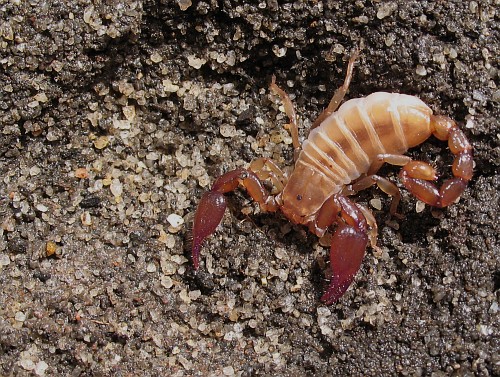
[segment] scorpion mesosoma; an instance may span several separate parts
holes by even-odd
[[[392,197],[390,215],[397,215],[396,210],[401,197],[398,187],[390,181],[375,174],[384,162],[402,167],[399,177],[403,185],[420,200],[429,205],[437,207],[445,207],[456,201],[465,189],[473,173],[472,146],[453,120],[445,116],[433,115],[432,110],[417,97],[396,93],[376,92],[366,97],[348,100],[339,107],[349,87],[357,54],[357,50],[350,58],[344,83],[335,93],[329,104],[313,124],[307,139],[300,148],[296,115],[290,99],[286,93],[276,85],[274,76],[270,87],[271,91],[280,97],[290,122],[287,126],[291,133],[296,159],[293,172],[287,177],[271,159],[260,158],[252,162],[249,168],[240,168],[226,173],[215,181],[210,191],[204,193],[194,216],[192,256],[194,268],[199,269],[199,256],[202,243],[216,228],[221,221],[226,208],[225,194],[242,185],[254,201],[258,202],[262,211],[275,212],[279,210],[293,223],[306,225],[312,233],[321,238],[329,228],[336,225],[331,241],[330,262],[332,272],[329,286],[321,298],[324,303],[331,304],[337,301],[349,287],[360,267],[368,241],[376,249],[377,233],[377,223],[369,210],[351,200],[348,196],[376,184],[381,190]],[[449,148],[455,156],[452,166],[453,177],[445,181],[439,188],[431,182],[437,179],[436,170],[426,162],[414,160],[404,154],[409,148],[419,145],[432,135],[448,143]],[[264,179],[271,182],[277,194],[270,194],[263,184]]]

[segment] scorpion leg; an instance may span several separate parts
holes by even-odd
[[[357,206],[363,214],[366,220],[369,227],[368,237],[369,237],[371,247],[375,250],[380,252],[381,249],[377,246],[378,228],[378,226],[376,220],[371,211],[367,208],[361,205],[356,203]]]
[[[295,110],[293,105],[288,94],[275,83],[275,77],[273,74],[270,89],[273,93],[279,96],[283,104],[286,113],[289,118],[290,123],[284,127],[289,130],[292,137],[292,141],[294,149],[294,157],[295,161],[297,160],[301,147],[299,140],[298,131],[297,118]]]
[[[375,184],[385,193],[392,197],[390,208],[390,214],[397,217],[401,216],[397,213],[397,208],[401,198],[401,194],[399,188],[393,183],[387,179],[377,175],[370,175],[362,178],[358,180],[353,184],[351,185],[350,189],[356,193],[369,187]]]
[[[198,270],[199,264],[199,256],[201,247],[204,240],[213,233],[221,221],[227,206],[227,201],[224,194],[233,191],[240,185],[245,188],[254,201],[258,202],[262,210],[273,212],[279,208],[275,201],[274,197],[269,195],[255,173],[247,169],[239,168],[223,175],[215,181],[210,191],[204,193],[200,201],[195,214],[193,226],[193,236],[192,255],[194,268]]]
[[[431,126],[433,129],[433,133],[439,140],[448,140],[448,144],[451,151],[455,156],[452,168],[453,178],[449,179],[442,184],[440,188],[428,181],[437,179],[435,171],[429,164],[421,161],[412,161],[406,164],[400,172],[400,176],[405,187],[419,199],[427,204],[437,207],[446,207],[458,199],[465,189],[473,174],[473,168],[472,147],[465,135],[456,125],[454,121],[447,117],[441,116],[431,116]]]
[[[345,196],[335,195],[332,199],[334,204],[328,206],[328,210],[340,211],[340,217],[337,217],[338,225],[333,235],[330,252],[330,259],[332,274],[329,286],[321,298],[324,303],[328,305],[337,301],[346,291],[351,284],[360,266],[363,259],[368,241],[368,231],[367,222],[362,210]]]
[[[279,168],[273,160],[266,158],[258,158],[250,163],[249,169],[256,174],[261,181],[269,179],[274,186],[276,193],[282,192],[287,182],[287,177],[285,173]]]
[[[344,98],[349,88],[352,77],[354,65],[355,62],[359,56],[359,50],[356,48],[352,54],[349,61],[348,65],[345,79],[343,85],[337,89],[329,103],[326,109],[320,114],[311,127],[309,131],[319,126],[324,119],[325,119],[335,111],[336,111],[340,104]]]

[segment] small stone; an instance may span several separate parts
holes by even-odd
[[[189,55],[188,58],[188,64],[192,67],[196,69],[200,69],[206,62],[206,60],[201,58],[197,58],[197,57],[193,55]]]
[[[123,191],[123,187],[119,179],[116,178],[111,181],[110,190],[114,197],[119,197],[122,195]]]
[[[187,293],[187,290],[183,288],[179,294],[179,298],[180,296],[181,300],[187,304],[189,304],[191,301],[191,299]]]
[[[274,53],[277,57],[282,57],[286,55],[287,49],[286,47],[280,47],[276,45],[275,44],[272,48],[272,49]]]
[[[17,312],[16,312],[15,316],[15,320],[19,322],[24,322],[26,318],[26,316],[23,312],[19,311]]]
[[[173,92],[177,92],[180,88],[179,86],[172,83],[171,80],[167,79],[165,80],[163,80],[162,84],[165,90],[165,91],[175,93]]]
[[[190,291],[188,294],[188,295],[191,300],[195,300],[199,298],[201,295],[201,291],[199,290],[193,290],[195,291]]]
[[[157,152],[151,152],[147,154],[146,157],[147,160],[155,161],[159,159],[160,156],[159,155]]]
[[[227,366],[223,368],[223,374],[226,376],[233,376],[234,374],[234,368],[231,366]]]
[[[29,169],[30,176],[36,176],[40,174],[41,170],[38,166],[34,166]]]
[[[422,76],[426,76],[427,74],[426,68],[425,67],[421,65],[417,65],[416,70],[417,75]]]
[[[381,5],[378,10],[376,15],[378,19],[383,19],[391,15],[398,7],[396,3],[392,2],[386,2]]]
[[[40,102],[44,103],[48,101],[48,97],[47,96],[44,92],[37,93],[34,97],[35,100]]]
[[[160,279],[160,282],[163,287],[168,289],[172,287],[173,285],[173,281],[171,277],[164,275],[162,275]]]
[[[13,232],[15,229],[16,222],[14,218],[15,217],[7,217],[1,224],[1,228],[6,231],[11,232]]]
[[[158,63],[162,61],[162,56],[157,52],[153,52],[150,56],[151,61],[154,63]]]
[[[178,359],[179,361],[182,365],[184,369],[188,370],[192,369],[193,364],[192,363],[191,361],[187,360],[184,356],[180,355],[179,354]]]
[[[146,268],[147,272],[152,273],[156,271],[156,267],[155,263],[151,262],[150,264],[149,262]]]
[[[382,204],[380,199],[376,198],[370,200],[370,204],[373,208],[377,210],[381,210],[382,208]]]
[[[105,148],[109,143],[109,138],[106,136],[101,136],[94,140],[94,147],[100,150]]]
[[[42,212],[46,212],[48,211],[48,207],[41,203],[38,203],[35,207],[38,211]]]
[[[425,208],[425,203],[419,200],[416,203],[415,208],[416,206],[416,211],[417,213],[421,213]]]
[[[19,365],[24,369],[29,371],[34,370],[36,366],[32,359],[24,358],[20,360]]]
[[[0,254],[0,266],[6,266],[10,264],[10,259],[8,255],[6,254]]]
[[[385,43],[387,47],[391,47],[395,41],[396,40],[396,36],[394,34],[390,33],[390,34],[386,36],[385,41]]]
[[[131,124],[129,120],[118,119],[114,119],[113,122],[113,124],[114,128],[122,130],[127,130],[131,129]]]
[[[92,225],[92,221],[91,216],[89,212],[85,211],[86,212],[83,212],[80,218],[83,225],[88,226]]]
[[[50,241],[46,243],[46,256],[49,257],[55,254],[57,249],[57,245],[52,241]]]
[[[36,365],[34,371],[36,375],[40,376],[44,376],[46,371],[48,368],[48,364],[44,361],[39,361]]]
[[[222,136],[227,137],[232,137],[237,135],[235,126],[226,124],[224,124],[220,126],[220,132]]]
[[[186,10],[192,5],[192,1],[190,0],[177,0],[177,2],[182,12]]]
[[[141,193],[138,198],[141,203],[145,203],[149,201],[151,196],[150,193]]]
[[[235,309],[233,309],[229,314],[229,320],[233,322],[234,322],[238,321],[239,315],[238,311]]]
[[[122,109],[122,111],[124,115],[127,120],[132,121],[135,117],[136,115],[135,106],[131,105],[129,106],[124,106]]]
[[[88,172],[86,168],[77,168],[74,173],[74,176],[77,178],[81,179],[85,179],[89,178],[89,176]]]
[[[135,91],[133,84],[124,81],[120,81],[118,85],[118,90],[123,94],[128,97]]]
[[[167,218],[167,220],[172,227],[177,228],[183,224],[184,223],[184,219],[180,216],[174,213],[172,214],[170,214]]]

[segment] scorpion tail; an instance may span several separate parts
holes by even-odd
[[[321,298],[321,301],[328,305],[332,304],[338,300],[346,291],[354,279],[363,259],[368,241],[368,237],[366,231],[346,224],[342,224],[336,230],[333,236],[330,253],[330,258],[332,275],[329,287]]]

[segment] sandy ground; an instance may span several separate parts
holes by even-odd
[[[392,376],[500,376],[499,307],[499,226],[500,176],[498,59],[500,55],[498,1],[266,1],[251,6],[239,1],[95,1],[7,1],[0,4],[0,376],[113,376],[255,376]],[[361,270],[349,292],[335,306],[322,305],[319,298],[326,285],[328,249],[320,245],[316,237],[278,215],[261,213],[242,191],[230,196],[230,206],[220,227],[204,246],[200,271],[194,273],[188,247],[189,222],[200,197],[218,175],[262,156],[274,158],[282,167],[293,162],[290,140],[282,125],[288,121],[268,89],[273,74],[292,97],[301,120],[301,137],[342,82],[350,53],[358,45],[362,49],[348,97],[353,98],[383,90],[417,95],[439,113],[454,117],[474,145],[475,176],[459,202],[442,211],[423,207],[405,191],[400,208],[406,219],[388,221],[389,198],[375,188],[362,193],[355,199],[371,207],[379,223],[379,253],[369,248]],[[441,173],[449,174],[452,158],[445,143],[431,140],[409,152],[413,157],[432,162]],[[397,182],[397,168],[385,167],[380,173]]]

